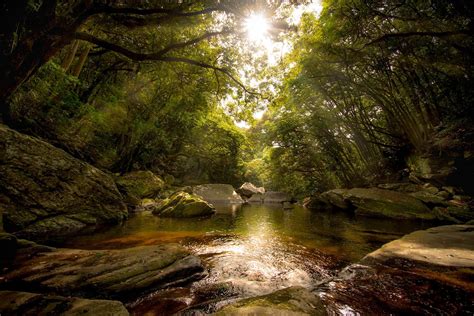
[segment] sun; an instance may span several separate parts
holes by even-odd
[[[252,41],[256,42],[260,42],[264,40],[268,37],[268,33],[270,26],[268,21],[265,16],[261,14],[253,13],[245,19],[244,26],[248,38]]]

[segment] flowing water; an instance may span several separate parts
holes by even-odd
[[[87,249],[111,249],[168,242],[177,242],[189,249],[194,254],[200,256],[208,272],[205,278],[187,287],[156,292],[131,303],[127,306],[134,314],[161,315],[188,309],[211,312],[237,298],[248,297],[269,293],[282,288],[296,285],[303,286],[310,289],[336,273],[349,264],[357,261],[383,244],[412,231],[425,228],[422,223],[393,221],[363,218],[355,218],[343,213],[325,212],[313,212],[297,206],[291,209],[284,209],[280,206],[258,205],[216,205],[217,213],[209,218],[175,219],[157,217],[148,212],[142,212],[135,215],[123,225],[92,236],[82,236],[68,242],[66,246]]]

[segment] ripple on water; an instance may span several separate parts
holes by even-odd
[[[323,268],[329,263],[321,264],[321,260],[335,262],[334,258],[319,253],[314,249],[308,249],[303,246],[289,242],[282,237],[266,237],[264,233],[259,236],[220,235],[208,236],[208,241],[204,243],[200,241],[190,242],[187,245],[193,253],[200,255],[209,270],[209,275],[203,280],[196,282],[193,286],[196,291],[200,291],[214,284],[229,284],[232,288],[232,293],[244,297],[266,294],[285,287],[294,286],[301,286],[309,288],[322,279],[327,277],[331,274],[331,270]]]

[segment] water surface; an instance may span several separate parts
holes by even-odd
[[[415,230],[427,228],[422,223],[362,218],[356,218],[345,213],[331,212],[314,212],[297,206],[291,209],[284,209],[280,206],[262,205],[216,205],[217,214],[206,218],[176,219],[155,217],[149,212],[138,213],[121,226],[90,236],[83,236],[69,241],[66,246],[87,249],[111,249],[168,242],[180,243],[202,259],[208,271],[207,277],[187,287],[154,293],[129,304],[129,308],[136,314],[159,315],[190,308],[206,312],[211,312],[235,299],[265,294],[289,286],[300,285],[311,289],[319,283],[338,272],[341,268],[360,259],[383,244]]]

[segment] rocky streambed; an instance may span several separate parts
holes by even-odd
[[[281,207],[228,205],[216,207],[217,213],[211,217],[196,219],[157,218],[148,211],[135,215],[121,227],[73,239],[60,248],[43,246],[4,234],[1,239],[2,249],[9,249],[9,258],[3,256],[3,264],[9,267],[1,274],[0,311],[3,315],[37,315],[49,313],[55,315],[169,315],[175,313],[185,315],[211,314],[230,315],[315,315],[360,313],[364,315],[423,314],[459,315],[472,313],[474,309],[474,225],[451,225],[425,229],[419,224],[407,222],[404,230],[396,231],[399,224],[378,219],[357,220],[344,213],[315,213],[299,207],[285,211]],[[422,228],[410,234],[400,234]]]

